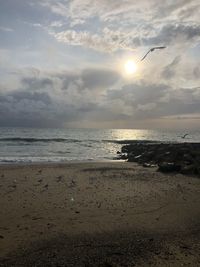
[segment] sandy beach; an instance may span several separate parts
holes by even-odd
[[[185,176],[181,174],[164,174],[157,172],[155,168],[144,168],[135,163],[121,162],[101,162],[97,163],[79,163],[28,165],[0,165],[0,266],[150,266],[200,266],[200,178],[193,176]]]

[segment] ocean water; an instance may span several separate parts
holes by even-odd
[[[117,151],[120,151],[122,143],[126,143],[126,140],[138,140],[143,141],[148,140],[168,142],[200,142],[200,131],[191,132],[183,139],[182,137],[184,133],[182,131],[178,132],[170,132],[154,130],[115,129],[43,129],[21,128],[0,128],[0,164],[6,163],[39,162],[54,162],[77,161],[92,161],[111,160],[115,158]]]

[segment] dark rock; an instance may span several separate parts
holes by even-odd
[[[193,159],[191,155],[189,153],[185,153],[184,155],[183,153],[183,157],[184,161],[186,161],[192,163]]]
[[[200,177],[200,165],[196,166],[195,166],[194,170],[194,174],[199,175]]]
[[[173,163],[169,162],[163,162],[159,164],[158,167],[158,171],[160,171],[166,173],[172,172],[176,172],[180,171],[181,167],[180,165],[172,162]]]
[[[184,167],[183,165],[180,172],[183,174],[194,174],[195,167],[193,166],[195,165],[185,165]]]
[[[127,159],[127,155],[125,154],[121,154],[121,155],[120,159],[125,160]]]
[[[118,151],[118,159],[127,159],[128,162],[136,162],[143,165],[145,167],[149,167],[155,164],[159,166],[158,170],[164,172],[180,172],[184,174],[189,174],[200,175],[200,143],[164,143],[152,141],[127,141],[121,143],[123,144],[127,143],[121,149],[122,153],[120,154]]]
[[[135,159],[137,159],[141,157],[143,155],[139,155],[135,156]]]
[[[155,167],[157,166],[154,164],[148,163],[144,163],[143,166],[144,167],[150,168]]]
[[[114,266],[110,263],[106,261],[107,262],[103,262],[105,263],[101,266],[104,267],[112,267]]]

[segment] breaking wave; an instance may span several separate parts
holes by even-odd
[[[82,142],[81,140],[75,139],[56,138],[29,138],[25,137],[27,138],[13,137],[15,138],[0,138],[0,142],[28,142],[32,143],[37,142]]]

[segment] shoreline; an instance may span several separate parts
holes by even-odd
[[[134,148],[138,146],[145,146],[146,148],[156,146],[163,146],[163,150],[167,146],[173,146],[171,147],[180,146],[200,146],[200,142],[196,141],[190,141],[192,142],[184,141],[182,142],[178,141],[174,141],[146,140],[116,140],[114,141],[110,141],[111,143],[115,143],[122,146],[118,148],[120,149],[121,147],[121,151],[122,155],[124,152],[127,153],[132,152],[130,148]],[[27,164],[52,164],[50,163],[57,164],[75,163],[88,162],[110,162],[123,159],[119,157],[120,152],[116,150],[115,155],[109,158],[105,156],[105,157],[93,159],[94,158],[82,159],[77,159],[73,160],[69,159],[69,160],[65,159],[59,160],[54,161],[56,160],[32,161],[10,161],[8,160],[0,162],[0,166],[2,165],[6,165]],[[102,140],[103,143],[106,140]]]
[[[37,167],[38,166],[49,166],[50,168],[51,164],[53,166],[58,165],[58,166],[74,164],[79,164],[100,163],[119,163],[126,162],[126,160],[122,159],[107,159],[103,160],[72,160],[56,162],[55,161],[49,162],[22,162],[4,163],[0,162],[0,169],[5,166],[5,167],[9,166],[12,167],[20,167],[33,166]]]
[[[113,161],[115,162],[91,162],[52,164],[22,165],[12,166],[8,165],[0,166],[0,201],[1,205],[0,232],[0,266],[92,266],[165,266],[170,259],[171,266],[178,266],[187,263],[197,267],[200,262],[200,257],[198,252],[200,248],[200,213],[199,209],[200,193],[200,180],[196,177],[179,174],[164,174],[156,171],[156,168],[145,168],[135,163]]]

